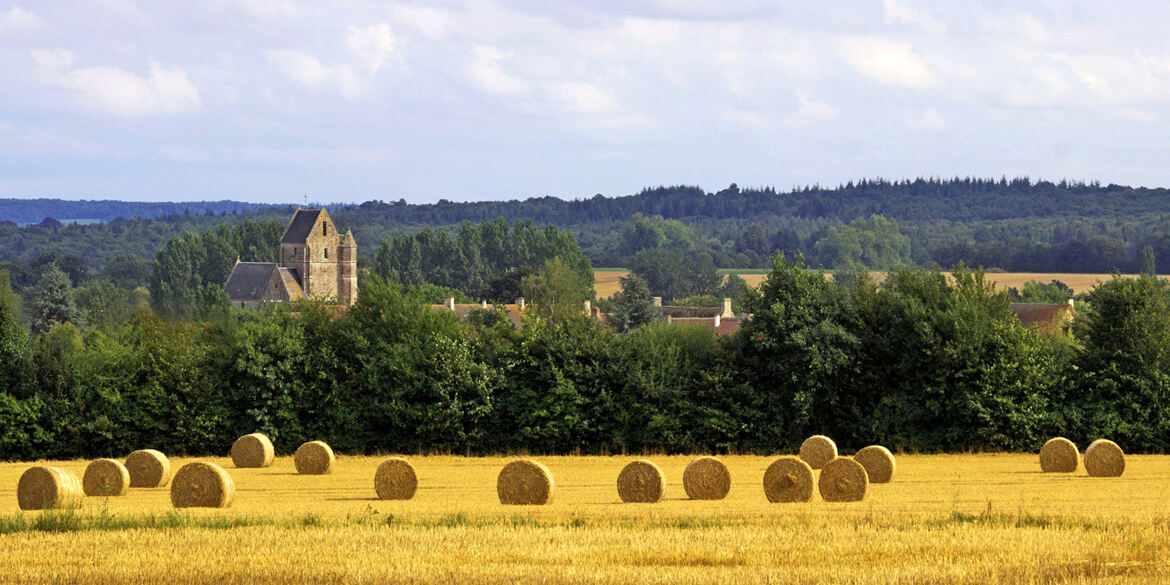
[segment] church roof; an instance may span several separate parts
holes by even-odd
[[[263,294],[269,282],[273,272],[277,267],[277,263],[245,262],[240,262],[235,265],[224,286],[224,290],[232,300],[263,300]]]
[[[322,211],[321,209],[298,209],[286,229],[281,241],[282,244],[303,243],[307,241],[313,227],[320,215]]]

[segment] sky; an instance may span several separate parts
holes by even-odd
[[[715,191],[727,186],[832,186],[859,178],[1026,177],[1170,187],[1170,47],[1165,32],[1170,6],[1161,2],[869,0],[853,2],[643,0],[560,2],[525,0],[402,2],[251,0],[136,2],[129,0],[0,1],[0,197],[170,201],[230,199],[265,202],[357,202],[374,199],[423,202],[633,194],[647,186],[688,184]]]

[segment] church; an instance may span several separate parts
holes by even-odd
[[[251,308],[270,302],[287,302],[309,299],[350,304],[355,301],[358,293],[356,253],[356,243],[350,230],[341,235],[325,209],[302,209],[298,208],[283,233],[278,251],[278,262],[237,262],[223,287],[233,305]]]

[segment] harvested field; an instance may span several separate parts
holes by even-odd
[[[652,506],[620,505],[614,479],[630,457],[540,457],[557,479],[557,497],[547,506],[502,506],[496,494],[497,473],[512,457],[411,456],[420,483],[413,500],[378,500],[372,479],[384,457],[338,457],[332,475],[298,476],[291,457],[279,457],[269,468],[231,469],[237,492],[232,508],[173,511],[168,488],[133,488],[121,498],[87,498],[81,512],[18,512],[15,491],[19,475],[33,463],[0,463],[0,583],[51,582],[108,584],[141,582],[194,583],[406,582],[569,583],[765,583],[782,574],[784,583],[1032,583],[1106,581],[1110,583],[1162,582],[1170,578],[1170,502],[1163,496],[1170,481],[1170,456],[1129,455],[1124,477],[1095,479],[1083,473],[1044,475],[1035,454],[898,456],[898,477],[893,483],[871,485],[863,503],[826,503],[817,495],[811,503],[769,504],[762,491],[763,471],[776,457],[723,456],[733,482],[724,500],[689,500],[679,480],[692,456],[654,456],[668,479],[665,498]],[[37,462],[82,472],[88,461]],[[230,458],[200,458],[230,468]],[[176,469],[193,459],[173,458]]]
[[[1005,290],[1010,287],[1021,288],[1025,282],[1033,280],[1043,283],[1058,280],[1064,283],[1078,293],[1087,292],[1098,284],[1111,278],[1110,274],[1045,273],[1044,273],[987,273],[986,278],[1000,289]],[[595,282],[595,289],[599,298],[605,298],[620,290],[618,279],[629,273],[624,270],[601,270],[594,272]],[[734,270],[727,270],[722,272],[739,274],[750,286],[758,286],[766,275],[757,271],[740,273]],[[885,273],[873,271],[872,276],[877,279],[884,279]]]

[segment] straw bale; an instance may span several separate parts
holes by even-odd
[[[376,470],[374,481],[376,493],[381,500],[410,500],[414,495],[418,486],[418,479],[413,467],[406,459],[399,457],[392,457],[383,461]]]
[[[236,468],[258,468],[269,467],[274,460],[275,452],[271,441],[264,433],[254,433],[238,438],[231,447],[231,458]]]
[[[873,445],[864,448],[852,457],[865,468],[870,483],[888,483],[892,480],[896,470],[896,461],[892,453],[885,447],[878,445]]]
[[[555,484],[553,476],[547,467],[537,461],[529,460],[517,460],[506,464],[499,474],[497,482],[497,492],[501,504],[510,505],[544,505],[550,503],[555,493]]]
[[[71,509],[81,509],[84,496],[81,480],[72,471],[63,468],[46,466],[37,466],[27,469],[18,480],[17,493],[18,505],[21,510]]]
[[[330,447],[323,441],[311,441],[303,444],[295,451],[294,463],[298,473],[308,475],[321,475],[331,473],[335,460],[334,454]]]
[[[1044,444],[1039,454],[1040,465],[1043,472],[1069,473],[1077,471],[1079,461],[1079,453],[1075,444],[1066,438],[1057,437],[1049,440]]]
[[[1091,443],[1084,453],[1084,467],[1090,476],[1099,477],[1119,477],[1124,473],[1125,467],[1124,453],[1118,445],[1112,441],[1105,439],[1097,439]]]
[[[814,469],[821,469],[830,461],[837,457],[838,451],[834,442],[828,437],[821,435],[815,435],[805,440],[800,448],[799,454],[800,458],[810,465]]]
[[[184,465],[178,470],[173,479],[170,491],[172,505],[177,508],[199,507],[216,508],[226,508],[232,506],[235,490],[234,483],[229,474],[219,465],[203,462],[193,462]]]
[[[729,491],[731,482],[730,474],[725,464],[715,457],[703,456],[695,459],[689,463],[684,472],[683,477],[684,488],[689,498],[699,500],[719,500],[725,498]]]
[[[852,458],[839,457],[827,463],[821,471],[818,483],[818,488],[822,498],[827,502],[851,502],[864,500],[869,481],[865,467]]]
[[[130,475],[130,487],[165,487],[171,479],[171,467],[168,459],[162,452],[152,449],[133,451],[125,460],[125,465]]]
[[[665,488],[665,478],[663,473],[657,465],[648,460],[635,460],[626,465],[621,471],[617,479],[617,485],[619,496],[623,502],[632,503],[651,503],[658,502],[663,496]]]
[[[763,482],[764,491],[769,502],[776,503],[809,502],[813,499],[813,471],[810,465],[800,458],[788,456],[779,458],[769,465],[765,472]]]
[[[130,485],[130,475],[128,470],[121,462],[111,459],[99,459],[90,463],[85,470],[82,480],[85,496],[122,496],[126,494]]]

